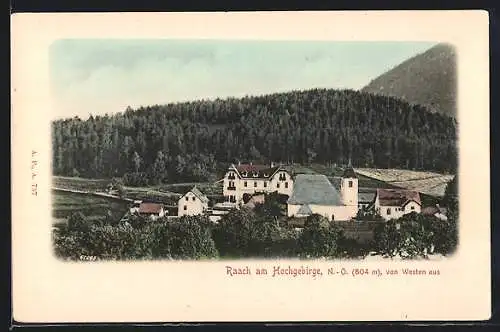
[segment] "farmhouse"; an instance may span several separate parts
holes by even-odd
[[[289,196],[292,194],[294,182],[290,173],[284,168],[273,164],[267,165],[255,165],[251,163],[245,164],[231,165],[228,170],[223,180],[223,192],[226,202],[230,203],[235,206],[241,206],[243,203],[243,195],[248,194],[277,192]]]
[[[153,220],[155,220],[164,216],[165,216],[165,212],[164,208],[162,204],[152,203],[143,203],[145,202],[139,204],[138,214],[142,216],[147,217]]]
[[[341,187],[340,192],[334,187],[325,175],[313,174],[300,174],[296,176],[295,180],[293,193],[287,202],[288,214],[289,217],[305,217],[315,214],[321,215],[332,221],[344,220],[345,221],[350,220],[357,215],[358,207],[358,188],[357,179],[352,169],[347,169],[341,180]]]
[[[383,218],[386,220],[395,219],[399,218],[404,215],[412,212],[421,213],[421,204],[420,195],[418,192],[404,189],[377,189],[374,204],[375,211]]]
[[[208,204],[209,200],[196,186],[182,196],[178,201],[178,216],[180,217],[186,215],[199,215],[204,213],[208,208]]]

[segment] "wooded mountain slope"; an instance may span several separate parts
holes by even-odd
[[[307,163],[346,163],[350,157],[354,166],[408,168],[454,172],[457,165],[456,136],[456,124],[453,119],[438,113],[431,113],[419,105],[412,106],[401,100],[350,90],[313,89],[253,97],[206,100],[146,107],[112,115],[91,117],[86,120],[75,118],[54,121],[52,126],[53,140],[53,170],[56,175],[79,175],[89,177],[109,177],[140,173],[145,182],[173,182],[205,180],[230,162],[241,160]]]
[[[456,61],[455,49],[452,45],[444,44],[438,44],[425,52],[411,58],[373,80],[368,85],[362,89],[362,91],[398,97],[404,99],[410,103],[424,105],[432,111],[439,112],[451,116],[456,116],[456,88],[457,84]]]

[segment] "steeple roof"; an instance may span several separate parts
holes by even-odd
[[[342,176],[344,178],[357,178],[357,176],[352,166],[350,164],[344,171],[344,172]]]

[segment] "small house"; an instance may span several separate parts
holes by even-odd
[[[138,213],[140,216],[147,217],[154,220],[165,216],[166,212],[162,204],[154,203],[144,203],[144,202],[139,205]]]
[[[195,186],[181,197],[178,201],[178,215],[179,217],[187,215],[199,215],[204,213],[208,209],[208,205],[209,199]]]
[[[421,213],[421,203],[420,194],[416,191],[401,189],[377,189],[374,204],[375,211],[385,220],[396,219],[413,212],[417,213]]]

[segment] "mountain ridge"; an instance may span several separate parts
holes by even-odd
[[[455,118],[457,113],[456,106],[457,72],[456,65],[456,52],[453,45],[444,43],[439,43],[429,49],[406,60],[372,80],[364,87],[359,91],[401,98],[411,104],[418,104],[426,107],[431,111],[447,115]]]

